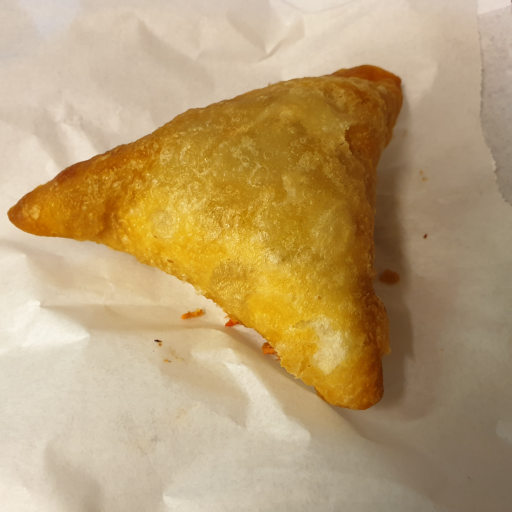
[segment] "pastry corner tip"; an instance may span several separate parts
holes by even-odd
[[[7,215],[10,222],[19,229],[29,234],[38,235],[45,235],[43,227],[40,221],[41,211],[41,207],[37,202],[32,199],[33,191],[22,198],[13,206],[8,210]]]
[[[9,220],[13,225],[22,230],[26,232],[25,225],[25,221],[23,211],[21,204],[21,200],[13,206],[7,211],[7,215]]]
[[[333,73],[334,76],[360,78],[375,82],[384,81],[390,81],[397,87],[401,88],[401,83],[402,81],[400,77],[382,68],[372,65],[366,64],[351,68],[341,69]]]
[[[375,396],[368,398],[352,400],[335,400],[327,398],[323,395],[315,388],[316,395],[325,402],[336,407],[344,409],[356,410],[360,411],[368,409],[379,403],[383,396],[383,391]]]

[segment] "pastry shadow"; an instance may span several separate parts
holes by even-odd
[[[401,280],[393,285],[385,284],[376,279],[375,288],[377,294],[385,304],[390,323],[390,339],[391,353],[383,358],[384,382],[384,396],[379,405],[379,410],[402,408],[402,413],[410,419],[423,416],[431,407],[430,392],[414,398],[414,409],[404,408],[406,392],[406,371],[407,359],[414,359],[414,335],[411,317],[406,297],[410,284],[411,263],[407,260],[404,250],[405,235],[401,218],[401,208],[400,203],[401,183],[412,170],[409,165],[407,128],[409,124],[410,109],[405,97],[403,108],[394,132],[393,140],[384,153],[378,171],[379,175],[377,190],[375,234],[376,256],[375,264],[377,275],[387,269],[393,270],[399,274]]]
[[[394,133],[393,140],[383,154],[378,170],[375,230],[375,267],[378,275],[387,269],[397,272],[401,280],[393,285],[381,283],[377,278],[375,285],[376,292],[385,305],[390,323],[390,339],[391,353],[383,358],[384,382],[384,395],[379,407],[394,407],[404,400],[405,388],[405,366],[407,358],[413,355],[413,333],[409,311],[405,299],[409,278],[409,266],[403,250],[404,235],[400,215],[400,206],[399,202],[400,184],[406,173],[410,172],[407,164],[407,129],[410,112],[406,98]]]

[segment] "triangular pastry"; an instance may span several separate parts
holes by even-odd
[[[277,83],[201,109],[191,109],[149,135],[64,170],[57,177],[26,195],[9,212],[9,219],[19,228],[32,234],[94,241],[134,255],[137,259],[186,281],[225,310],[230,318],[258,331],[278,353],[282,367],[314,388],[328,403],[361,410],[378,402],[383,392],[381,356],[389,351],[386,309],[373,291],[374,227],[376,168],[381,152],[390,140],[402,100],[399,77],[373,66],[363,66],[320,77],[298,79]]]

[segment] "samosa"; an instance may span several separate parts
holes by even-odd
[[[376,169],[382,151],[389,142],[402,102],[400,78],[374,66],[361,66],[325,76],[283,81],[204,108],[188,110],[148,136],[67,168],[49,182],[24,196],[9,212],[9,219],[19,228],[32,234],[94,241],[135,256],[140,262],[156,267],[193,285],[198,291],[217,303],[232,319],[259,332],[279,355],[282,367],[314,388],[330,404],[364,410],[379,401],[383,393],[382,356],[389,351],[386,309],[374,292],[374,229]]]

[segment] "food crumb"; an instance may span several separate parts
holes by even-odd
[[[200,308],[193,312],[190,312],[190,311],[182,315],[181,314],[181,319],[185,320],[186,319],[192,318],[199,317],[204,315],[204,311]]]
[[[426,239],[428,235],[429,234],[424,234],[423,238]]]
[[[265,342],[262,346],[262,350],[264,354],[274,354],[276,353],[274,348],[267,342]]]
[[[390,285],[398,283],[400,279],[400,277],[398,273],[388,269],[385,269],[379,276],[379,280],[384,283],[386,284],[390,284]]]
[[[278,361],[279,360],[281,359],[273,347],[267,342],[266,342],[261,346],[263,354],[268,355],[275,355]]]
[[[225,323],[225,326],[230,327],[234,326],[239,324],[239,322],[230,318],[229,318],[228,322]]]
[[[171,361],[168,359],[164,359],[164,362],[170,363]]]
[[[162,345],[162,341],[157,339],[155,339],[154,342],[158,343],[161,348]]]

